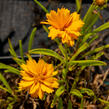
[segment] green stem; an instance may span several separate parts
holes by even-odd
[[[85,68],[85,66],[82,66],[80,70],[76,73],[76,76],[72,85],[72,86],[71,90],[75,88],[76,88],[77,82],[79,81],[79,77],[81,73]]]
[[[81,101],[80,109],[83,109],[83,98],[82,96]]]

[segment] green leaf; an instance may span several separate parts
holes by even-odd
[[[77,12],[79,12],[81,8],[81,1],[80,0],[76,0],[76,6],[77,10],[76,8]]]
[[[108,105],[103,109],[109,109],[109,105]]]
[[[70,66],[73,65],[78,64],[78,66],[95,66],[106,65],[106,63],[101,61],[95,60],[81,60],[77,61],[72,61],[68,63]]]
[[[42,25],[43,29],[48,33],[49,33],[49,29],[44,25]]]
[[[106,23],[100,26],[93,31],[94,32],[100,32],[101,31],[109,28],[109,22],[106,22]]]
[[[80,98],[84,97],[83,96],[80,91],[76,89],[72,89],[70,92],[71,94],[76,96]]]
[[[75,59],[79,54],[85,50],[86,50],[86,49],[89,45],[86,43],[84,43],[76,52],[72,57],[70,60],[70,62],[74,60],[75,60]]]
[[[20,51],[20,55],[22,59],[23,61],[24,59],[24,57],[22,44],[22,40],[19,40],[19,45]]]
[[[90,89],[86,88],[82,88],[80,91],[82,92],[80,93],[84,93],[82,94],[87,93],[87,95],[91,96],[95,96],[94,92]]]
[[[8,42],[10,47],[9,51],[10,53],[13,57],[13,59],[17,59],[14,61],[18,64],[20,64],[19,61],[16,60],[21,60],[21,59],[18,58],[16,54],[16,53],[13,48],[10,40],[8,38]],[[20,46],[21,46],[21,45],[20,44]],[[24,60],[22,60],[22,61],[23,61]]]
[[[91,4],[88,10],[83,19],[84,22],[86,23],[89,18],[90,17],[92,16],[90,16],[95,8],[95,5],[92,4],[92,6]]]
[[[63,58],[58,54],[52,50],[48,49],[39,48],[37,49],[33,49],[28,52],[31,54],[38,54],[51,56],[56,57],[54,58],[61,60],[59,61],[63,62]]]
[[[12,89],[10,87],[8,83],[2,74],[0,72],[0,79],[3,83],[7,89],[9,93],[13,95]]]
[[[65,86],[60,86],[57,90],[55,94],[56,94],[57,97],[61,96],[62,94],[65,90]]]
[[[95,60],[99,58],[103,55],[104,55],[104,52],[100,52],[98,53],[94,56],[93,56],[89,59],[94,59]]]
[[[44,12],[48,13],[48,11],[39,1],[35,0],[33,1],[40,6],[44,11]]]
[[[0,69],[7,69],[9,72],[14,73],[18,75],[20,74],[19,70],[11,66],[1,63],[0,64]]]
[[[25,63],[25,61],[19,58],[14,57],[13,59],[19,66],[23,63]]]
[[[67,51],[59,41],[60,40],[56,38],[55,41],[57,43],[60,50],[64,57],[67,59],[68,57]]]
[[[61,51],[64,57],[68,57],[67,54],[66,50],[65,49],[62,45],[63,44],[59,44],[59,48]]]
[[[32,47],[33,42],[36,32],[37,28],[35,27],[32,31],[31,35],[30,36],[28,47],[28,49],[29,51]]]
[[[9,103],[7,109],[13,109],[13,103]]]
[[[16,52],[14,50],[10,40],[8,38],[8,41],[10,49],[9,50],[11,54],[13,57],[17,57]]]
[[[87,34],[83,37],[82,41],[79,46],[83,45],[89,38],[92,34],[93,36],[93,33],[89,33]]]
[[[62,77],[65,81],[67,73],[67,69],[64,68],[62,71]]]
[[[97,14],[93,14],[92,18],[90,20],[91,22],[90,23],[85,30],[85,32],[88,32],[91,28],[92,30],[93,25],[95,24],[99,17],[99,13],[97,16]]]
[[[4,90],[9,93],[11,92],[6,88],[0,85],[0,89]]]
[[[100,98],[98,98],[99,101],[105,104],[108,104],[109,106],[109,101],[106,101]]]
[[[72,109],[72,103],[70,99],[68,102],[68,108],[66,109]]]
[[[95,53],[99,52],[107,48],[109,48],[109,44],[96,48],[95,49],[88,52],[83,55],[82,58],[86,56],[91,55]]]
[[[52,108],[53,108],[56,102],[56,101],[58,98],[55,94],[54,97],[50,106]]]
[[[63,109],[63,103],[62,98],[59,98],[57,109]]]
[[[84,25],[82,29],[82,33],[85,34],[85,32],[88,32],[90,28],[94,25],[99,17],[98,18],[99,14],[98,16],[99,12],[98,14],[94,14],[93,12],[96,8],[97,9],[96,5],[92,4],[92,6],[91,4],[88,10],[83,19]]]
[[[89,45],[99,37],[98,35],[94,36],[93,36],[88,43]]]
[[[80,109],[84,109],[84,103],[83,98],[82,96],[81,101]]]

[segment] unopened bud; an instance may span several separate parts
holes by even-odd
[[[96,5],[101,6],[103,6],[106,2],[106,0],[95,0]]]

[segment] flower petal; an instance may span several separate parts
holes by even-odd
[[[54,90],[42,84],[41,85],[41,89],[46,92],[48,93],[52,93]]]
[[[35,81],[27,81],[21,80],[19,84],[19,87],[26,88],[31,86],[34,82]]]
[[[30,94],[32,94],[36,92],[37,89],[38,91],[39,85],[39,81],[36,85],[35,83],[31,86],[30,90]]]
[[[39,98],[42,99],[43,99],[43,93],[41,89],[42,88],[39,88],[38,93]]]

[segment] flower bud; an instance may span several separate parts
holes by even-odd
[[[106,0],[95,0],[96,5],[101,6],[103,6],[106,2]]]

